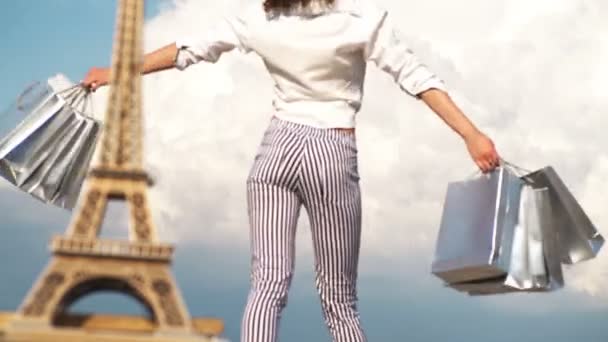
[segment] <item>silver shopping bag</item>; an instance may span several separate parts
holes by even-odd
[[[21,122],[7,134],[0,138],[0,175],[23,191],[42,201],[67,209],[72,209],[76,202],[100,134],[101,124],[86,112],[88,92],[79,84],[60,91],[47,82],[33,85],[20,95],[16,102],[7,112],[12,115],[21,116]]]
[[[537,219],[531,222],[539,224],[542,236],[542,249],[544,257],[546,277],[545,278],[545,290],[554,290],[564,287],[564,281],[560,254],[559,237],[556,230],[555,219],[555,211],[552,205],[551,195],[548,188],[534,188],[534,201],[532,204],[537,208],[533,212]]]
[[[521,178],[533,186],[539,188],[545,187],[549,189],[549,192],[554,215],[554,221],[556,233],[558,237],[558,243],[561,253],[562,262],[568,264],[572,264],[595,257],[604,243],[604,239],[561,179],[552,167],[549,166],[526,175]]]
[[[524,185],[521,192],[520,201],[518,223],[515,230],[513,246],[511,254],[511,259],[510,268],[505,281],[505,285],[514,288],[521,290],[544,287],[547,283],[547,275],[544,256],[542,231],[538,205],[542,203],[537,203],[537,195],[532,187],[528,185]]]
[[[448,283],[456,283],[503,276],[509,272],[514,229],[517,223],[521,189],[524,182],[507,168],[501,167],[488,174],[469,180],[449,183],[445,200],[431,272]]]
[[[457,290],[467,292],[471,295],[487,295],[517,292],[548,292],[561,288],[564,284],[561,265],[554,226],[549,192],[547,188],[537,189],[526,185],[522,188],[518,222],[515,230],[512,249],[510,269],[507,275],[486,279],[447,285]]]

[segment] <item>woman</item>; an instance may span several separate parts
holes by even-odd
[[[252,258],[251,289],[242,324],[242,342],[276,341],[280,314],[286,303],[294,266],[294,245],[296,226],[301,206],[305,207],[311,225],[315,258],[316,282],[326,323],[334,341],[366,341],[357,310],[356,286],[361,227],[361,205],[355,132],[355,115],[360,110],[366,65],[369,60],[389,74],[406,93],[422,100],[463,139],[473,160],[483,172],[489,172],[499,165],[499,158],[492,141],[475,127],[451,100],[442,81],[421,63],[400,36],[387,12],[378,8],[369,0],[267,0],[262,3],[256,2],[223,21],[210,32],[195,32],[193,38],[182,39],[148,54],[144,57],[143,72],[148,73],[175,67],[182,70],[199,61],[216,62],[222,53],[237,49],[245,53],[253,51],[262,58],[275,83],[274,112],[264,136],[246,182]],[[109,68],[92,68],[82,83],[94,89],[108,83]]]

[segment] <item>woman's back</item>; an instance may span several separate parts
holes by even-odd
[[[325,116],[343,114],[341,120],[350,121],[351,113],[358,111],[361,103],[361,87],[363,83],[366,62],[364,57],[363,48],[366,38],[361,19],[351,9],[345,10],[333,9],[322,15],[307,17],[296,15],[279,17],[268,19],[258,13],[259,22],[253,22],[246,44],[262,58],[275,82],[275,94],[274,105],[279,115],[289,115],[292,120],[297,116],[309,116],[311,112],[321,112]],[[299,118],[298,123],[304,118]]]
[[[213,31],[193,40],[177,40],[178,48],[185,52],[179,54],[177,64],[181,69],[201,60],[216,62],[222,53],[237,48],[245,52],[253,51],[261,57],[275,82],[275,95],[273,101],[276,116],[288,120],[317,127],[355,127],[355,114],[360,110],[367,61],[373,61],[384,70],[392,75],[405,91],[413,95],[432,87],[443,89],[443,84],[418,61],[391,25],[386,12],[375,6],[371,0],[337,0],[329,7],[313,6],[321,2],[312,2],[310,7],[284,12],[266,12],[260,2],[256,2],[225,21]]]
[[[286,97],[295,100],[304,100],[308,99],[323,100],[343,99],[356,100],[348,91],[348,87],[354,77],[358,76],[365,62],[361,46],[363,40],[357,32],[357,19],[346,13],[334,13],[304,20],[297,17],[284,17],[271,21],[252,32],[252,36],[248,42],[255,52],[261,56],[278,85],[283,90]]]

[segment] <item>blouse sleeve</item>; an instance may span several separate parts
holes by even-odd
[[[175,42],[178,49],[175,62],[175,67],[180,70],[184,70],[191,65],[203,61],[213,63],[217,62],[223,53],[228,52],[235,48],[244,53],[252,51],[247,44],[248,30],[248,25],[243,15],[239,16],[225,17],[221,20],[210,30],[202,34],[196,34],[184,37],[179,37]]]
[[[402,34],[395,28],[387,11],[375,7],[368,2],[368,7],[364,10],[367,15],[367,24],[370,33],[369,38],[365,47],[365,54],[366,60],[374,62],[380,69],[391,75],[400,88],[412,96],[417,97],[423,92],[432,88],[447,91],[444,82],[439,78],[422,63],[406,42]]]

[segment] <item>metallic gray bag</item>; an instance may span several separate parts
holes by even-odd
[[[541,218],[539,214],[538,205],[543,205],[536,200],[542,200],[531,186],[524,185],[521,195],[518,224],[516,228],[512,252],[511,265],[509,272],[506,278],[505,285],[518,289],[523,290],[535,288],[541,288],[547,285],[547,273],[545,267],[543,240],[541,224]],[[547,191],[545,188],[538,191]]]
[[[447,285],[457,290],[467,292],[471,295],[487,295],[514,292],[547,292],[561,288],[564,284],[556,234],[554,230],[553,216],[549,192],[547,188],[535,189],[526,184],[522,189],[519,211],[519,218],[514,237],[510,269],[507,274],[499,277]]]
[[[471,180],[449,183],[447,192],[431,272],[448,283],[457,283],[505,276],[510,268],[513,235],[517,224],[521,190],[524,183],[519,177],[506,168],[501,167],[490,173]]]
[[[566,264],[571,264],[590,259],[595,257],[604,243],[604,239],[571,193],[558,175],[552,167],[549,166],[528,174],[522,177],[526,182],[537,188],[541,188],[545,187],[549,189],[551,205],[553,207],[555,227],[558,238],[558,242],[561,253],[561,261]]]
[[[84,88],[78,85],[59,91],[46,82],[34,84],[21,94],[14,105],[3,115],[12,115],[20,118],[20,123],[7,134],[0,138],[0,175],[11,183],[39,200],[67,209],[73,209],[78,197],[101,131],[101,123],[86,113],[88,93]]]
[[[510,268],[505,280],[504,285],[518,289],[529,289],[533,287],[533,269],[543,278],[546,274],[544,271],[544,257],[542,254],[542,238],[538,235],[541,227],[533,222],[535,218],[532,211],[533,191],[529,186],[524,185],[521,192],[520,201],[518,222],[515,229],[512,247],[511,256]]]

